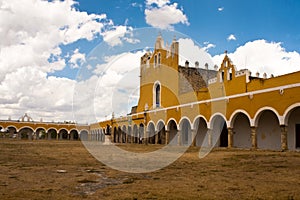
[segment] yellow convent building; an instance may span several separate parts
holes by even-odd
[[[280,150],[295,150],[300,147],[300,71],[293,73],[270,78],[251,75],[250,71],[246,69],[238,71],[226,54],[218,70],[211,70],[207,68],[199,68],[198,63],[192,68],[186,60],[185,66],[179,66],[179,43],[174,39],[169,47],[165,47],[162,37],[158,35],[153,52],[147,52],[141,57],[140,72],[140,97],[138,103],[126,117],[116,118],[90,125],[91,138],[101,132],[111,136],[112,143],[137,143],[162,144],[227,147]]]

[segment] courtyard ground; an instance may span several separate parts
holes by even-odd
[[[78,199],[300,199],[300,152],[284,152],[216,149],[203,159],[198,159],[199,148],[192,147],[179,159],[167,167],[152,173],[132,174],[113,170],[96,160],[84,147],[80,141],[33,141],[11,140],[0,140],[0,199]],[[157,145],[135,145],[124,145],[121,147],[131,151],[151,151],[161,147]]]

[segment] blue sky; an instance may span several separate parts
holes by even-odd
[[[300,17],[300,1],[296,0],[185,0],[148,0],[140,1],[118,0],[82,0],[54,1],[32,0],[1,0],[0,5],[0,91],[0,119],[5,119],[9,117],[15,119],[27,112],[36,120],[42,118],[49,121],[56,120],[60,121],[64,120],[94,122],[116,111],[112,108],[111,91],[119,87],[118,82],[122,82],[122,77],[131,76],[131,92],[121,88],[115,91],[121,91],[134,100],[137,96],[138,86],[138,75],[126,75],[127,72],[139,67],[139,58],[143,53],[142,48],[153,47],[155,38],[161,31],[165,41],[172,41],[172,36],[163,31],[177,31],[178,35],[184,34],[190,37],[185,39],[177,37],[180,42],[180,54],[185,54],[190,63],[197,61],[203,54],[210,59],[211,63],[209,67],[213,70],[213,64],[219,65],[223,59],[225,49],[238,70],[247,68],[254,73],[280,75],[300,70],[300,26],[298,25]],[[100,55],[107,53],[97,65],[90,67],[91,53],[96,48]],[[81,65],[91,70],[90,76],[84,80],[79,79],[83,76]],[[141,49],[126,54],[117,50],[126,50],[125,45]],[[85,109],[87,101],[92,98],[94,107],[89,112]],[[139,32],[148,35],[148,40],[143,42],[143,37],[134,34]],[[74,117],[73,107],[78,107],[78,117]],[[149,32],[137,31],[143,28],[148,28]],[[131,106],[119,112],[125,114]],[[78,97],[76,106],[74,104],[74,96]],[[121,101],[125,102],[129,100],[122,96]],[[91,113],[99,115],[91,118]],[[199,63],[202,68],[205,63]],[[84,95],[88,93],[94,96]]]
[[[250,0],[252,1],[229,0],[225,1],[221,0],[180,0],[171,2],[178,2],[178,8],[183,10],[189,21],[189,25],[179,23],[174,25],[175,30],[187,34],[192,38],[201,44],[202,43],[208,41],[216,45],[216,48],[209,50],[213,54],[220,54],[226,49],[233,51],[239,46],[249,41],[260,39],[265,39],[268,41],[282,42],[284,47],[290,51],[295,50],[300,51],[299,42],[300,44],[300,27],[298,26],[300,2],[296,0],[281,0],[277,1],[271,0]],[[115,0],[111,1],[103,0],[93,1],[95,0],[82,0],[77,7],[80,10],[90,13],[106,13],[108,17],[113,20],[115,24],[122,25],[126,24],[135,28],[149,27],[145,20],[145,16],[144,11],[146,6],[144,1],[129,1],[123,0],[119,1]],[[230,34],[234,34],[237,40],[228,42],[227,38]]]

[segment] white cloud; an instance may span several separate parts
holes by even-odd
[[[228,42],[229,41],[233,40],[237,40],[236,39],[235,35],[231,34],[227,37]]]
[[[220,11],[220,12],[224,10],[224,7],[220,7],[219,6],[218,11]]]
[[[211,48],[215,48],[217,46],[215,44],[209,43],[205,43],[206,46],[203,47],[204,50],[207,51]]]
[[[180,58],[179,63],[180,65],[184,66],[186,60],[188,60],[190,64],[191,67],[194,67],[194,63],[197,61],[199,62],[199,66],[203,68],[206,63],[209,65],[209,68],[213,68],[213,62],[211,57],[210,54],[207,53],[207,46],[212,46],[208,43],[206,47],[202,48],[199,45],[195,44],[193,40],[189,39],[180,39],[178,40],[179,44],[179,48],[180,50],[179,54]]]
[[[69,62],[70,63],[72,68],[79,68],[79,66],[83,64],[86,60],[85,58],[85,54],[79,52],[79,49],[78,48],[74,50],[73,54],[70,59]]]
[[[184,24],[189,25],[188,19],[186,15],[184,14],[182,9],[177,8],[178,4],[176,3],[170,4],[170,2],[168,1],[156,0],[149,0],[145,3],[147,4],[147,8],[145,10],[145,15],[146,23],[154,27],[160,28],[163,29],[172,29],[173,27],[172,25],[180,23]],[[154,3],[157,6],[153,6]]]
[[[238,69],[243,69],[247,68],[251,71],[253,75],[257,72],[261,74],[265,73],[269,74],[280,75],[293,72],[298,71],[300,66],[300,55],[297,51],[290,52],[286,51],[282,46],[281,42],[268,42],[265,40],[257,40],[248,42],[244,45],[237,48],[233,53],[227,54]],[[224,54],[213,56],[214,64],[215,62],[219,67],[224,57]]]
[[[112,20],[107,20],[105,14],[98,15],[94,14],[90,14],[76,10],[74,6],[76,2],[72,0],[62,1],[20,0],[2,0],[0,3],[0,89],[1,95],[0,100],[1,118],[5,119],[10,115],[12,119],[16,119],[27,111],[35,120],[42,118],[49,121],[56,120],[72,120],[72,104],[73,88],[75,81],[65,78],[52,77],[49,73],[64,69],[66,62],[61,47],[72,43],[81,39],[92,40],[98,35],[106,31],[108,27],[112,26]],[[69,61],[72,66],[75,67],[85,60],[85,55],[81,53],[76,49],[72,54]]]

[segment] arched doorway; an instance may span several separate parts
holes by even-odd
[[[200,117],[196,119],[195,124],[196,135],[195,138],[195,145],[197,146],[204,147],[208,147],[208,144],[207,139],[205,143],[205,138],[207,134],[208,128],[207,129],[207,124],[204,118],[202,117]]]
[[[81,130],[80,133],[80,140],[83,141],[88,141],[88,131],[86,130]]]
[[[73,140],[78,140],[79,139],[78,135],[78,131],[76,130],[71,130],[70,133],[70,139]]]
[[[262,110],[257,117],[259,119],[256,119],[257,123],[257,131],[256,129],[257,135],[257,147],[263,149],[281,150],[281,132],[278,118],[276,114],[273,111],[269,110]]]
[[[19,135],[21,139],[27,139],[32,140],[33,138],[34,130],[30,129],[32,128],[25,127],[27,128],[23,128],[19,130]]]
[[[53,139],[57,139],[57,133],[56,129],[52,128],[47,131],[48,138],[49,140]]]
[[[176,122],[174,120],[170,120],[168,124],[169,135],[169,139],[168,143],[172,145],[178,145],[178,137],[177,135],[178,131]]]
[[[211,121],[212,125],[211,126],[211,141],[213,146],[216,147],[228,147],[228,131],[226,122],[224,117],[220,115],[215,115]]]
[[[180,121],[181,138],[181,145],[188,146],[190,146],[192,142],[191,123],[190,125],[190,122],[186,119],[182,119],[181,123]]]
[[[239,112],[234,116],[233,121],[233,144],[234,147],[243,148],[251,148],[252,145],[251,140],[251,130],[250,123],[249,119],[245,113]]]
[[[289,112],[287,115],[287,137],[288,149],[291,150],[299,149],[300,147],[300,107],[296,107],[289,111]]]
[[[60,129],[62,130],[59,130],[59,139],[61,140],[65,140],[69,139],[68,136],[68,131],[64,129]]]
[[[157,143],[160,144],[166,144],[166,135],[165,126],[163,122],[161,121],[160,120],[157,126],[157,136],[158,138]]]
[[[38,140],[39,139],[48,139],[46,138],[47,134],[46,136],[46,130],[43,128],[40,128],[36,129],[36,137],[34,137]]]
[[[150,144],[155,144],[155,138],[156,136],[155,131],[155,127],[153,123],[152,122],[148,124],[148,128],[147,133],[148,131],[148,136],[149,140],[148,140]]]
[[[139,144],[142,144],[143,143],[145,138],[144,137],[144,124],[141,123],[139,126],[138,136],[139,142]]]

